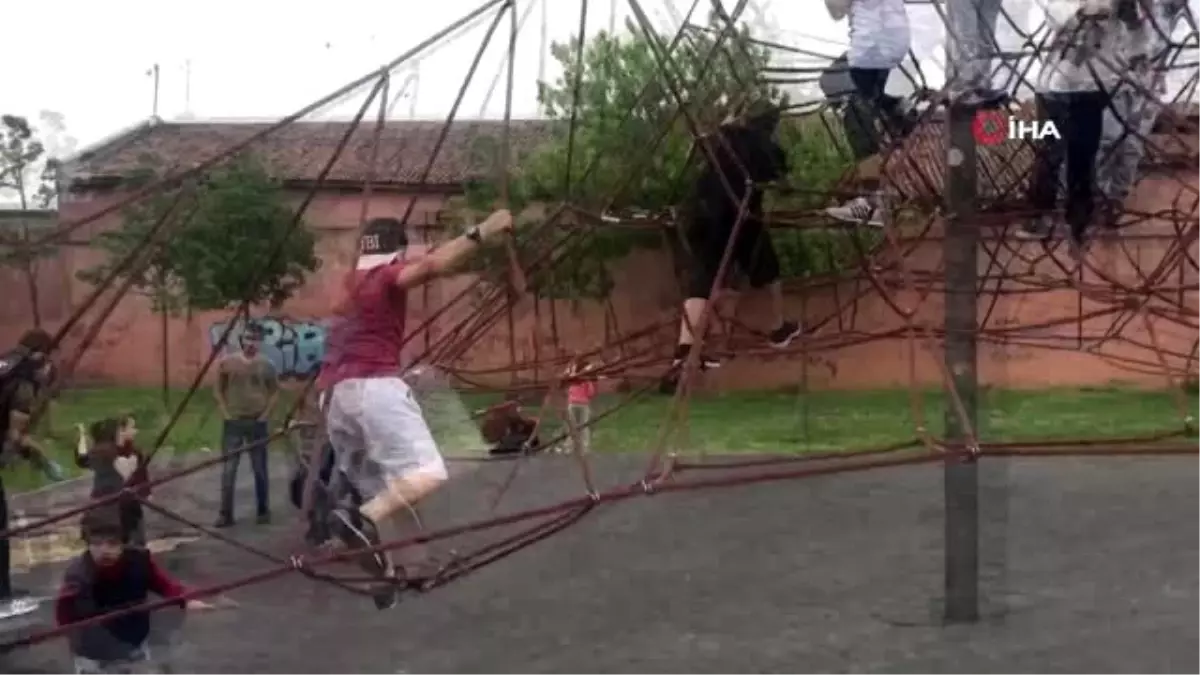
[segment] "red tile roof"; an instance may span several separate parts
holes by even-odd
[[[273,126],[270,122],[155,122],[140,127],[79,156],[70,166],[74,186],[81,187],[126,176],[149,164],[171,172],[183,171],[222,153]],[[455,121],[449,131],[426,180],[421,180],[444,123],[440,121],[389,121],[381,132],[374,181],[396,185],[456,185],[491,172],[505,125],[501,120]],[[271,132],[248,147],[282,180],[315,181],[351,124],[347,122],[296,122]],[[376,131],[374,122],[364,121],[354,132],[326,179],[341,182],[363,182],[368,176]],[[509,130],[513,162],[551,136],[554,123],[542,120],[512,120]]]

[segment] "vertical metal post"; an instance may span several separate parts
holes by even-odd
[[[944,438],[949,452],[944,467],[945,540],[944,581],[944,619],[948,622],[971,622],[979,619],[980,536],[978,464],[974,455],[966,453],[971,429],[977,429],[977,300],[976,296],[978,228],[974,215],[977,192],[976,147],[973,131],[975,108],[952,104],[948,112],[947,129],[948,133],[944,253],[945,273],[944,360],[954,389],[947,383]],[[965,425],[951,399],[957,393],[968,418]]]

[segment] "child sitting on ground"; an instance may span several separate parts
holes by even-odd
[[[536,418],[525,415],[521,408],[521,403],[516,394],[508,393],[503,402],[484,410],[481,426],[482,435],[487,442],[494,444],[488,453],[492,455],[505,455],[518,454],[528,450],[532,452],[538,450],[539,440],[534,434],[538,423]]]
[[[122,527],[126,528],[127,538],[132,545],[142,547],[146,545],[143,509],[138,497],[144,498],[150,495],[149,482],[145,457],[134,445],[137,430],[136,421],[131,415],[104,419],[93,423],[86,434],[80,424],[76,460],[79,467],[93,470],[93,485],[90,497],[97,499],[119,492],[127,486],[135,489],[135,494],[127,495],[119,500],[118,507]]]
[[[82,533],[87,549],[69,564],[55,606],[56,623],[60,626],[69,626],[127,608],[143,606],[151,593],[167,598],[183,598],[187,591],[158,565],[147,550],[126,546],[126,532],[112,510],[99,509],[87,512],[82,520]],[[76,673],[100,673],[119,672],[133,664],[148,661],[150,657],[147,641],[151,631],[151,611],[133,611],[98,623],[78,628],[67,634]],[[192,610],[208,610],[216,606],[197,600],[181,601],[179,606]]]

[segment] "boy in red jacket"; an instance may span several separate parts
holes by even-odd
[[[152,593],[167,598],[179,598],[181,607],[194,610],[213,609],[213,605],[197,600],[182,601],[187,590],[159,566],[147,550],[126,546],[127,532],[112,509],[101,508],[87,513],[83,519],[83,536],[88,548],[68,566],[55,606],[56,623],[61,627],[76,624],[126,608],[144,606]],[[150,634],[151,611],[129,612],[102,622],[81,627],[68,633],[76,673],[105,673],[118,671],[131,664],[149,660],[148,638]]]

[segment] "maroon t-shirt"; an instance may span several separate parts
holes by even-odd
[[[400,350],[403,345],[406,309],[406,293],[394,284],[395,276],[404,263],[399,261],[364,271],[356,271],[348,282],[347,298],[337,310],[330,326],[326,343],[326,353],[317,384],[319,390],[328,391],[339,382],[350,379],[399,376],[401,372]]]

